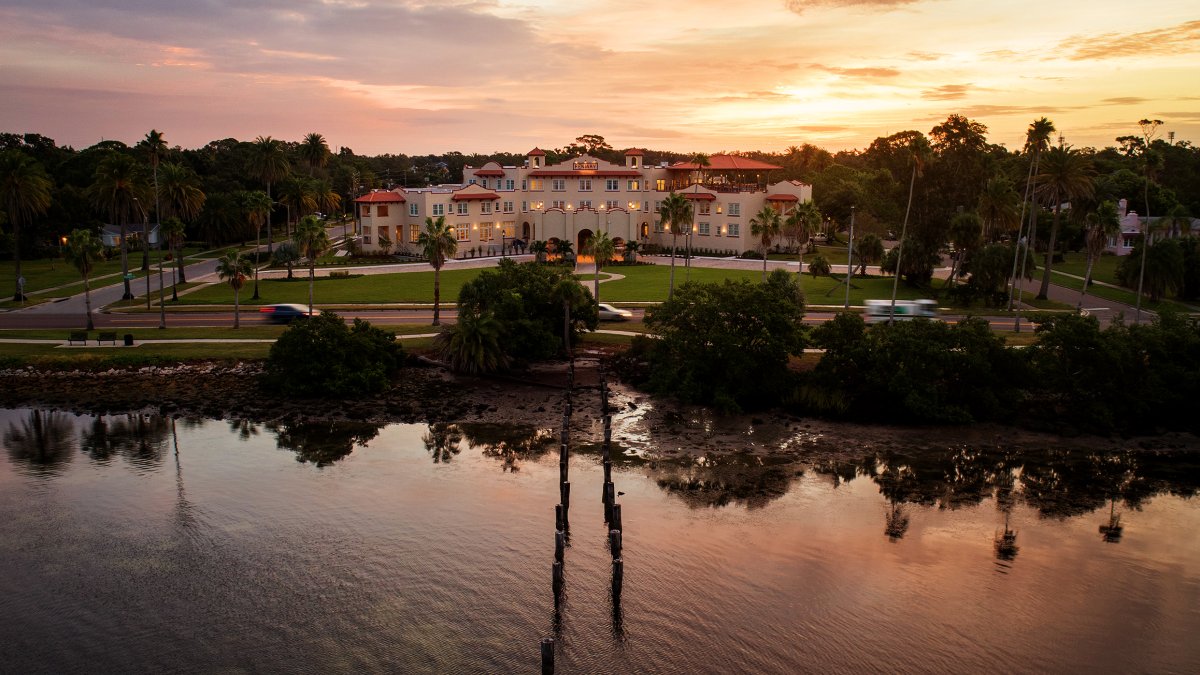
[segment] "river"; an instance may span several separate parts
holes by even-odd
[[[614,603],[597,449],[584,447],[571,456],[572,491],[564,592],[557,609],[551,583],[559,467],[556,434],[550,430],[495,426],[319,423],[282,425],[145,415],[91,416],[17,408],[0,414],[0,673],[385,672],[536,672],[541,638],[555,636],[558,671],[579,673],[1196,672],[1200,651],[1200,459],[1193,453],[1028,451],[956,446],[910,453],[850,453],[854,460],[821,462],[731,454],[652,461],[633,455],[618,457],[613,475],[623,512],[624,580],[619,602]]]

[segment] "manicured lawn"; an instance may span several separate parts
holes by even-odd
[[[384,303],[432,303],[433,297],[434,273],[431,268],[428,272],[419,272],[373,275],[344,278],[317,278],[314,285],[314,302],[319,305],[341,304]],[[260,300],[251,302],[252,283],[242,288],[241,304],[250,306],[283,303],[307,303],[309,284],[305,274],[298,273],[295,280],[259,279]],[[461,287],[480,273],[482,269],[456,269],[441,271],[441,302],[451,306],[457,299]],[[233,290],[226,284],[215,284],[186,295],[187,304],[232,305],[234,301]]]
[[[1123,258],[1122,256],[1101,255],[1094,262],[1092,273],[1093,280],[1114,284],[1119,284],[1116,275],[1116,270]],[[1066,253],[1064,262],[1053,264],[1052,272],[1061,272],[1081,277],[1086,274],[1087,260],[1086,254],[1081,252]]]
[[[1088,289],[1088,294],[1134,307],[1137,301],[1137,296],[1134,291],[1123,288],[1116,288],[1094,284]],[[1155,303],[1150,302],[1147,295],[1143,299],[1142,306],[1145,310],[1156,311],[1165,307],[1170,307],[1180,312],[1192,312],[1197,311],[1194,307],[1168,299]],[[1082,290],[1083,280],[1063,275],[1057,275],[1053,277],[1053,282],[1057,285],[1077,291]]]
[[[22,260],[22,275],[26,280],[24,293],[28,294],[62,286],[70,286],[60,291],[54,291],[53,296],[60,297],[82,292],[82,280],[77,270],[63,259]],[[10,259],[0,263],[0,297],[7,295],[11,298],[11,293],[15,288],[15,263]],[[91,275],[94,287],[98,278],[112,275],[119,275],[121,271],[120,256],[114,256],[111,260],[98,262]],[[140,277],[141,250],[128,254],[130,271]],[[151,271],[156,274],[159,251],[150,250]],[[120,280],[118,276],[112,276],[100,285],[106,285]],[[164,268],[169,275],[169,267],[172,263],[164,262]]]
[[[50,345],[0,344],[0,363],[42,365],[73,365],[83,367],[95,367],[109,365],[132,365],[162,363],[176,361],[208,359],[266,359],[271,343],[182,343],[146,345],[131,348],[117,347],[63,349]]]

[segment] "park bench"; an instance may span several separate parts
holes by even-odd
[[[72,345],[76,342],[81,342],[85,347],[89,339],[88,331],[71,331],[69,334],[68,341],[69,345]]]
[[[108,341],[115,345],[117,340],[117,332],[100,332],[98,336],[98,344],[102,344],[103,342]]]

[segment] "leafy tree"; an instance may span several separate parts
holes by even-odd
[[[594,295],[596,303],[600,303],[599,284],[599,278],[602,267],[612,261],[615,253],[615,244],[607,232],[599,232],[593,236],[587,244],[595,264]]]
[[[457,323],[443,327],[435,340],[435,345],[441,357],[453,371],[470,374],[490,373],[508,367],[509,360],[501,340],[502,328],[499,321],[490,313],[481,315],[470,313],[459,314]]]
[[[829,276],[831,272],[831,268],[829,262],[821,255],[816,255],[807,267],[814,279],[820,276]]]
[[[302,318],[292,323],[271,348],[262,381],[264,387],[290,397],[328,397],[345,398],[377,393],[386,389],[405,362],[404,350],[393,334],[356,318],[351,328],[334,313],[326,311],[317,316]]]
[[[949,281],[953,284],[961,272],[960,267],[961,262],[969,258],[971,252],[978,248],[983,239],[982,219],[974,212],[965,212],[956,215],[951,222],[949,234],[955,246],[956,251],[953,260]]]
[[[50,208],[52,183],[42,166],[19,150],[6,150],[0,154],[0,197],[3,201],[4,212],[13,229],[13,251],[15,270],[14,276],[15,290],[13,297],[14,301],[25,300],[18,280],[21,278],[20,229],[23,224],[28,224],[34,216],[45,213]]]
[[[966,284],[965,297],[967,301],[976,296],[982,297],[989,306],[1001,305],[1006,296],[1005,292],[1008,279],[1008,271],[1019,247],[998,243],[985,245],[972,252],[971,256],[963,263],[963,272],[970,274],[970,278]],[[1028,248],[1020,247],[1020,251],[1026,255],[1031,255]]]
[[[1061,209],[1064,202],[1091,196],[1095,190],[1094,171],[1091,161],[1077,150],[1068,147],[1052,148],[1044,160],[1044,164],[1038,177],[1042,192],[1049,196],[1054,214],[1041,284],[1037,299],[1046,299],[1052,271],[1053,257],[1056,252],[1056,240],[1059,230]]]
[[[784,222],[783,229],[793,237],[811,244],[811,236],[820,226],[822,217],[820,211],[812,200],[807,200],[797,205],[788,215]],[[798,275],[800,272],[801,266],[798,266]]]
[[[530,243],[529,248],[531,253],[535,254],[535,261],[539,263],[545,263],[549,249],[546,241],[542,240],[535,240]]]
[[[763,257],[763,281],[766,282],[768,252],[772,242],[780,235],[782,227],[782,220],[779,212],[769,205],[765,205],[750,221],[752,236],[758,236]]]
[[[90,231],[83,229],[75,229],[68,238],[68,245],[65,254],[69,263],[79,271],[84,283],[86,316],[86,330],[94,330],[90,298],[90,275],[94,268],[95,263],[100,257],[103,248],[100,240],[93,236]]]
[[[646,352],[647,386],[654,391],[671,394],[685,401],[708,404],[728,412],[776,405],[790,382],[788,356],[801,354],[805,344],[802,322],[805,304],[799,280],[782,270],[774,270],[765,283],[753,284],[745,280],[715,284],[686,282],[674,297],[647,312],[646,323],[659,338],[641,346]]]
[[[330,241],[324,225],[317,217],[309,215],[301,219],[297,225],[293,237],[293,241],[301,255],[309,261],[309,300],[308,304],[309,312],[313,311],[313,294],[315,279],[315,266],[318,258],[330,248]]]
[[[432,325],[440,325],[440,270],[444,266],[446,258],[454,255],[457,249],[457,240],[454,226],[446,224],[444,216],[440,216],[435,220],[431,217],[425,217],[425,230],[419,234],[417,244],[435,271],[434,296],[434,312]]]
[[[623,256],[626,263],[632,263],[636,262],[637,254],[639,250],[640,246],[639,242],[636,240],[630,240],[625,243],[625,248]]]
[[[268,198],[274,202],[272,195],[272,185],[284,178],[290,173],[290,165],[288,161],[284,143],[269,136],[258,136],[253,143],[250,158],[250,170],[252,174],[266,185]],[[267,220],[268,255],[273,251],[273,239],[271,227],[271,218]]]
[[[95,207],[106,213],[110,220],[120,226],[120,245],[124,290],[123,299],[132,299],[128,274],[128,241],[127,226],[132,216],[141,209],[141,200],[146,197],[146,188],[141,168],[133,158],[123,154],[111,153],[100,162],[88,191]]]
[[[219,279],[229,284],[235,293],[235,312],[234,329],[240,328],[240,291],[251,271],[251,265],[249,260],[236,251],[230,251],[218,260],[216,269]]]
[[[984,241],[995,241],[1001,232],[1010,232],[1019,222],[1019,196],[1016,192],[1011,180],[1003,174],[998,174],[986,182],[978,203],[978,211],[984,222]]]

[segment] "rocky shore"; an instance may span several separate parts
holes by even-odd
[[[377,396],[339,400],[294,400],[267,394],[259,388],[260,362],[200,363],[101,370],[49,370],[30,367],[0,371],[0,406],[12,408],[35,406],[81,413],[108,414],[143,411],[174,415],[269,422],[332,421],[423,423],[445,422],[522,425],[556,430],[562,419],[565,378],[561,368],[551,365],[517,378],[470,378],[454,376],[434,367],[406,369],[390,390]],[[614,439],[628,452],[650,458],[741,453],[818,459],[860,455],[865,451],[934,451],[965,447],[1046,448],[1200,450],[1200,439],[1187,433],[1128,439],[1091,437],[1068,438],[991,424],[965,427],[904,427],[833,422],[775,412],[752,415],[720,416],[707,409],[656,398],[610,381],[610,403],[614,408]],[[583,444],[600,442],[602,429],[595,360],[579,361],[571,435]]]

